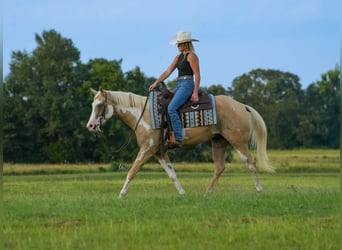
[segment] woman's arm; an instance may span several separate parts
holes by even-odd
[[[201,76],[200,78],[200,73],[199,60],[196,54],[194,53],[190,53],[188,57],[188,61],[194,73],[195,78],[194,85],[194,90],[191,99],[194,103],[197,103],[199,99],[198,94],[198,92],[200,84]]]
[[[176,68],[179,56],[178,54],[174,59],[170,66],[162,73],[154,83],[150,85],[149,90],[150,91],[154,90],[160,82],[164,81],[167,77],[168,78],[171,74]]]

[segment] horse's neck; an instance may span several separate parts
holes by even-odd
[[[139,118],[142,114],[144,103],[146,101],[146,97],[140,96],[132,93],[122,92],[111,92],[111,98],[110,102],[114,105],[114,112],[117,117],[124,122],[130,127],[134,129]]]

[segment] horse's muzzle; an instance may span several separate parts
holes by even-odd
[[[87,125],[88,131],[93,132],[100,132],[101,130],[101,128],[100,124],[88,123]]]

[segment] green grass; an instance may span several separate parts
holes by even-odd
[[[183,197],[178,195],[172,183],[158,164],[148,163],[132,182],[127,197],[119,200],[117,196],[126,177],[126,172],[112,172],[117,167],[112,164],[72,164],[57,165],[35,164],[4,164],[3,190],[4,230],[4,249],[175,249],[339,249],[339,227],[340,223],[339,210],[339,180],[340,162],[338,150],[299,150],[289,151],[269,150],[269,158],[278,171],[271,175],[261,174],[260,179],[265,192],[256,193],[252,179],[244,165],[235,153],[233,162],[228,165],[215,190],[210,196],[204,196],[205,190],[211,179],[213,170],[213,163],[174,163],[180,182],[188,193]]]
[[[285,173],[270,175],[260,175],[261,183],[264,189],[264,193],[256,193],[251,175],[244,173],[224,173],[213,194],[204,197],[205,188],[209,183],[212,173],[204,172],[178,172],[178,178],[187,192],[184,197],[178,195],[172,183],[163,172],[144,171],[139,173],[132,183],[127,196],[122,199],[116,199],[125,179],[126,173],[119,172],[42,175],[12,175],[3,177],[4,237],[4,249],[168,249],[316,249],[339,249],[339,173],[303,173],[297,174]]]
[[[300,172],[307,173],[336,173],[340,171],[340,159],[339,150],[326,149],[324,150],[309,150],[271,150],[268,152],[271,164],[276,168],[277,173],[296,173]],[[3,171],[5,175],[19,175],[42,174],[62,174],[85,173],[110,172],[117,168],[120,163],[104,164],[13,164],[5,163]],[[175,168],[177,172],[208,172],[212,173],[214,168],[213,163],[175,163]],[[233,153],[233,161],[227,165],[225,172],[228,173],[245,173],[247,172],[245,164],[240,159],[235,150]],[[146,171],[163,171],[160,165],[150,161],[142,168]],[[131,163],[122,163],[128,169]],[[252,155],[256,155],[254,151]]]

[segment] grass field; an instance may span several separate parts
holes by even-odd
[[[323,172],[326,173],[330,172],[335,173],[340,171],[340,158],[338,150],[282,150],[270,150],[268,153],[272,164],[276,169],[277,173],[295,173],[302,172],[319,173]],[[46,164],[4,164],[3,175],[47,174],[55,174],[86,173],[91,173],[112,171],[113,168],[116,169],[120,163],[112,164],[66,164],[62,165]],[[209,163],[178,163],[174,166],[177,172],[213,172],[213,164]],[[234,150],[233,157],[233,161],[227,165],[225,172],[230,173],[246,173],[246,166],[239,158]],[[146,171],[163,171],[160,165],[155,163],[148,163],[142,168]],[[129,169],[130,163],[123,163],[121,164]]]
[[[245,166],[241,165],[242,171],[234,160],[231,167],[223,174],[214,192],[208,196],[203,195],[212,175],[212,164],[201,164],[197,167],[193,164],[175,164],[179,179],[187,193],[184,197],[178,195],[172,183],[164,172],[157,171],[155,164],[147,164],[144,171],[140,172],[130,187],[127,197],[123,199],[116,199],[126,176],[126,172],[109,172],[110,165],[80,166],[45,166],[50,172],[44,172],[44,166],[22,165],[5,165],[3,181],[4,233],[4,249],[243,249],[340,249],[339,241],[340,233],[340,215],[339,160],[339,151],[270,151],[270,158],[279,171],[275,174],[260,174],[260,180],[265,192],[256,193],[252,178],[247,172]],[[35,173],[46,173],[41,176]]]

